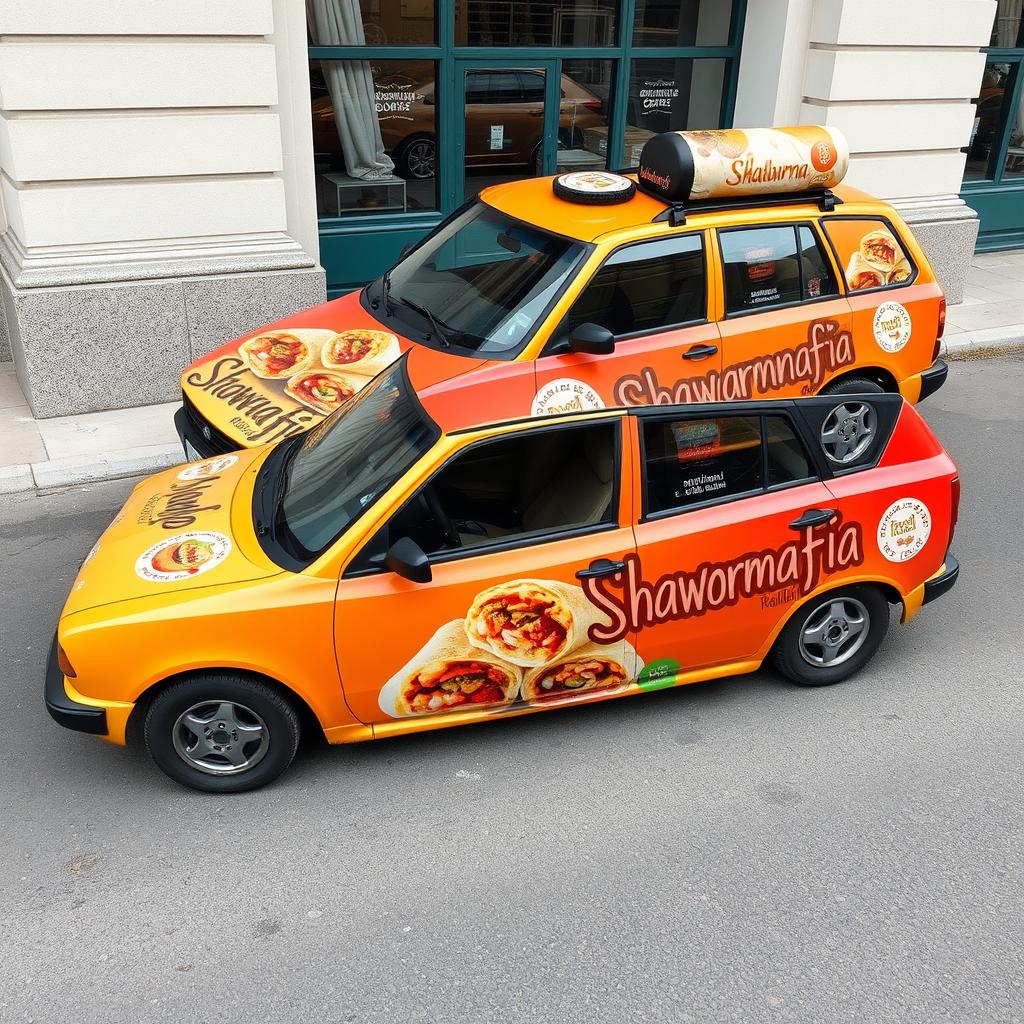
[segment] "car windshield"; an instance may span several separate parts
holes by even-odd
[[[323,552],[391,487],[434,443],[441,432],[424,411],[409,383],[403,359],[378,377],[341,408],[305,435],[285,468],[284,485],[275,520],[276,539],[292,557],[306,564]]]
[[[421,332],[430,347],[445,347],[492,359],[513,359],[523,349],[550,303],[560,295],[586,252],[586,246],[505,215],[479,200],[457,213],[389,272],[386,284],[383,278],[376,284],[375,312],[402,322]]]

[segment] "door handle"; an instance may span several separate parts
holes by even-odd
[[[694,345],[681,354],[683,359],[694,360],[698,360],[706,358],[715,354],[718,352],[718,347],[714,345]]]
[[[837,509],[807,509],[800,517],[789,524],[790,529],[798,531],[810,528],[827,523],[833,519],[837,513]]]
[[[594,578],[608,576],[625,570],[626,566],[625,561],[614,561],[603,558],[592,562],[588,568],[576,571],[575,575],[577,579]]]

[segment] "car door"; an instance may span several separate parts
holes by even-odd
[[[549,340],[536,364],[537,395],[534,405],[534,415],[576,408],[640,405],[707,400],[721,366],[719,328],[707,320],[709,307],[706,238],[703,232],[687,232],[616,248],[595,272]],[[603,356],[569,352],[568,339],[573,330],[588,322],[608,329],[615,337],[614,351]]]
[[[724,300],[724,316],[719,325],[723,357],[721,398],[727,400],[816,394],[826,382],[856,361],[849,304],[841,294],[833,261],[812,223],[795,224],[768,224],[718,230],[717,234]]]
[[[819,468],[801,437],[788,403],[765,405],[750,403],[735,411],[700,411],[636,417],[642,462],[642,500],[636,533],[637,553],[619,593],[610,581],[603,585],[626,608],[631,626],[637,630],[636,646],[654,685],[670,685],[696,670],[731,665],[730,671],[751,667],[774,629],[786,618],[791,608],[826,576],[863,560],[861,529],[842,522],[842,509],[818,476]]]
[[[583,592],[582,580],[616,570],[635,549],[630,516],[631,492],[629,456],[623,457],[621,417],[604,415],[590,420],[510,427],[468,441],[399,506],[343,574],[338,587],[335,614],[335,644],[347,702],[356,717],[382,731],[400,731],[414,720],[463,720],[513,711],[534,705],[604,697],[610,692],[585,679],[589,666],[601,663],[612,679],[613,664],[620,668],[619,690],[630,683],[638,668],[629,658],[625,636],[596,646],[589,636],[590,627],[608,620]],[[386,568],[383,554],[399,541],[417,546],[430,561],[430,582],[416,583]],[[577,671],[586,684],[554,701],[537,688]]]

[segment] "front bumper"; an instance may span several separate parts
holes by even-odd
[[[185,451],[186,457],[190,460],[195,457],[185,446],[185,442],[203,459],[239,450],[240,446],[224,435],[204,419],[187,399],[183,397],[183,404],[174,414],[174,424]]]
[[[926,605],[947,593],[957,582],[960,568],[958,560],[951,553],[947,552],[943,566],[940,572],[925,582],[922,605]]]
[[[918,398],[918,402],[922,401],[935,392],[945,383],[948,375],[948,365],[943,359],[937,359],[930,367],[921,373],[920,393]]]
[[[106,708],[80,703],[71,699],[65,690],[64,677],[58,664],[55,637],[51,645],[47,662],[44,690],[44,699],[46,708],[51,717],[60,725],[66,728],[95,735],[108,736],[108,728]]]

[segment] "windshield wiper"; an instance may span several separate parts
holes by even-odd
[[[301,444],[301,434],[294,438],[281,442],[276,464],[266,474],[263,483],[260,506],[262,514],[256,522],[256,533],[261,536],[269,534],[270,538],[274,539],[279,512],[288,483],[288,469]]]
[[[399,296],[398,301],[417,312],[429,321],[439,341],[444,348],[450,348],[452,344],[442,329],[442,324],[449,330],[455,330],[441,321],[427,308],[418,303],[403,296]]]
[[[385,315],[390,316],[392,315],[390,296],[391,285],[390,281],[391,269],[389,268],[382,277],[381,294]]]

